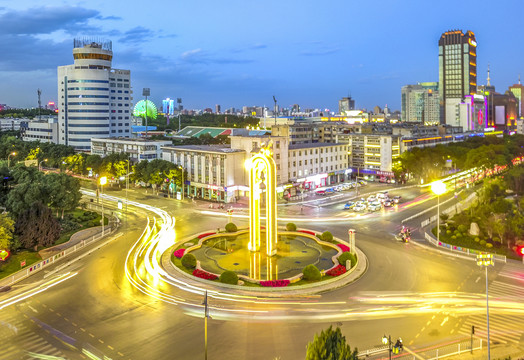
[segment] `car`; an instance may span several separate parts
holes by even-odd
[[[388,199],[384,201],[383,204],[384,207],[389,207],[393,206],[393,201],[390,199]]]
[[[358,183],[363,186],[367,185],[367,182],[363,180],[359,180]]]
[[[362,211],[366,210],[366,205],[362,203],[358,203],[353,207],[353,211],[359,212]]]
[[[372,203],[368,205],[368,210],[373,211],[377,211],[382,209],[382,206],[380,202],[372,202]]]
[[[326,193],[325,189],[318,189],[314,191],[316,192],[315,193],[318,195],[324,195]]]
[[[367,202],[371,203],[372,202],[376,201],[378,199],[374,196],[376,195],[371,195],[367,198]]]
[[[333,193],[335,191],[333,187],[330,187],[325,189],[325,193]]]
[[[400,203],[401,196],[394,196],[393,198],[393,202],[396,204]]]
[[[344,206],[344,210],[349,210],[355,207],[357,203],[352,201],[347,202]]]

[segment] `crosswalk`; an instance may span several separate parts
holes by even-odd
[[[26,319],[19,314],[13,307],[0,310],[0,339],[2,339],[2,351],[0,351],[0,360],[23,360],[36,359],[38,356],[45,355],[47,359],[65,359],[63,353],[43,337],[36,332],[32,330],[33,324],[30,319]]]
[[[524,265],[515,263],[507,263],[499,273],[496,280],[492,281],[488,286],[489,296],[491,300],[498,300],[513,301],[522,304],[524,297]],[[490,339],[493,344],[499,343],[506,344],[516,343],[518,344],[524,342],[524,315],[518,314],[500,314],[495,310],[490,310],[489,321]],[[469,336],[470,335],[472,326],[475,326],[475,336],[483,339],[487,342],[487,314],[483,313],[468,317],[460,329],[458,333]],[[505,282],[509,278],[517,280],[522,279],[522,281],[517,281]]]

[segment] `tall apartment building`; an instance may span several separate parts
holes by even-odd
[[[350,97],[344,97],[340,100],[339,101],[339,114],[345,114],[346,111],[355,110],[355,100],[353,99],[349,96]]]
[[[518,110],[517,108],[518,113],[518,117],[523,117],[524,115],[523,104],[524,90],[524,86],[521,84],[520,79],[520,75],[518,84],[515,84],[509,87],[509,89],[518,100]]]
[[[440,124],[440,99],[437,82],[427,82],[414,85],[407,85],[401,88],[401,117],[403,122],[415,122],[427,125]]]
[[[439,40],[439,84],[441,123],[456,125],[457,119],[457,105],[463,100],[465,95],[474,95],[477,90],[477,43],[473,32],[467,31],[465,34],[460,30],[444,32]]]
[[[112,69],[112,59],[113,55],[111,42],[103,42],[75,39],[73,51],[74,65],[58,66],[58,105],[59,143],[72,146],[79,151],[90,151],[91,138],[105,138],[113,136],[126,137],[131,137],[132,93],[129,70]]]
[[[349,160],[353,173],[365,174],[378,180],[382,177],[391,179],[394,175],[392,171],[393,162],[399,157],[402,151],[401,146],[401,136],[397,135],[352,134],[349,138]]]

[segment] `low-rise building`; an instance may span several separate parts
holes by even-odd
[[[172,141],[151,140],[140,138],[133,139],[129,138],[91,138],[91,154],[99,155],[103,157],[112,153],[128,153],[132,162],[138,162],[144,160],[162,159],[162,152],[161,147],[171,145]]]
[[[43,143],[58,143],[59,132],[58,131],[58,119],[55,117],[49,117],[48,119],[39,121],[40,120],[33,120],[27,121],[26,126],[22,134],[22,141],[39,141]]]

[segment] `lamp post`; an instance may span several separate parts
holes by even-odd
[[[208,348],[207,343],[207,326],[208,318],[212,318],[209,315],[208,301],[208,297],[207,290],[205,293],[204,302],[203,302],[205,314],[204,313],[205,321],[205,360],[207,360],[208,356],[207,355],[208,351],[207,350]]]
[[[182,200],[184,200],[184,192],[185,188],[184,187],[185,183],[184,178],[184,168],[180,165],[177,167],[181,170],[182,178]]]
[[[99,180],[101,187],[101,191],[102,199],[101,204],[102,202],[102,237],[104,234],[104,223],[105,221],[104,216],[104,212],[103,193],[103,184],[104,186],[107,182],[107,178],[108,177],[104,176],[99,179]]]
[[[477,255],[477,265],[485,268],[486,290],[486,303],[487,325],[487,332],[488,354],[488,360],[490,360],[490,341],[489,318],[489,308],[488,285],[488,267],[494,265],[493,259],[493,255],[484,253]]]
[[[145,96],[145,127],[146,125],[145,132],[145,136],[147,140],[148,135],[147,118],[147,97],[150,96],[150,88],[143,88],[143,94],[141,95]]]
[[[15,156],[18,154],[15,152],[13,152],[9,154],[8,157],[8,169],[10,166],[10,158],[11,156]]]
[[[443,182],[439,180],[440,181],[436,181],[431,184],[431,190],[435,195],[436,193],[438,201],[437,210],[437,240],[439,243],[440,227],[440,219],[439,221],[440,214],[440,195],[446,192],[446,184]]]
[[[48,160],[49,159],[44,159],[38,163],[38,170],[41,171],[41,163],[43,162],[47,162]]]
[[[386,337],[386,335],[384,335],[382,339],[382,343],[386,345],[388,345],[389,359],[390,360],[391,360],[392,356],[392,347],[391,336]]]

